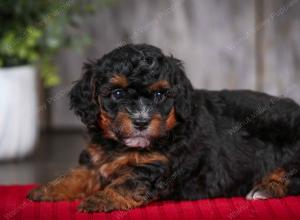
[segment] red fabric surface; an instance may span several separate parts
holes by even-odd
[[[260,219],[264,220],[287,219],[300,219],[300,197],[289,197],[282,199],[275,199],[263,201],[254,201],[250,202],[242,198],[235,198],[227,199],[221,198],[217,199],[193,201],[171,202],[159,202],[151,204],[145,207],[137,208],[130,211],[116,211],[109,213],[104,213],[88,214],[78,212],[76,208],[79,202],[43,202],[39,203],[30,201],[25,198],[26,194],[34,185],[28,186],[0,186],[0,219],[11,220],[32,220],[34,219],[49,220],[59,219],[66,220],[70,219],[75,220],[90,220],[94,219],[115,220],[135,220],[140,219],[144,220],[177,219],[187,219],[191,220],[196,219],[198,220],[203,219],[209,220],[214,219],[222,220],[223,219],[231,220],[236,219]]]

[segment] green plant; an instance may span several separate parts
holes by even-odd
[[[87,34],[83,34],[77,31],[84,21],[84,17],[94,11],[94,9],[115,1],[109,0],[88,1],[86,0],[67,0],[63,1],[55,0],[6,0],[0,2],[0,18],[1,22],[0,35],[0,67],[7,67],[19,65],[35,63],[40,67],[41,76],[46,86],[52,86],[59,83],[59,79],[54,61],[55,56],[62,47],[69,47],[79,51],[85,46],[90,43],[90,39]]]

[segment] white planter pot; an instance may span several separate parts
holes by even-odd
[[[19,66],[21,67],[0,68],[0,160],[5,160],[10,159],[21,158],[29,154],[33,150],[37,136],[38,126],[37,86],[36,73],[36,69],[31,66]]]

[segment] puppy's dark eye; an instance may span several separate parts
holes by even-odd
[[[113,99],[118,100],[122,98],[126,95],[126,92],[122,89],[117,89],[113,91],[111,95]]]
[[[146,61],[149,66],[152,66],[154,63],[154,61],[152,57],[148,57],[147,56]]]
[[[156,101],[162,101],[164,99],[164,95],[163,92],[159,91],[155,91],[153,94],[155,102]]]
[[[161,98],[163,94],[161,93],[163,92],[158,91],[154,93],[154,97],[157,98]]]

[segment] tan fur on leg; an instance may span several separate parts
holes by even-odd
[[[35,201],[50,201],[69,200],[73,200],[83,198],[99,190],[100,186],[97,173],[93,170],[88,169],[83,167],[80,167],[73,170],[65,176],[62,176],[53,181],[52,181],[45,185],[42,185],[37,188],[32,190],[28,195],[28,199]]]

